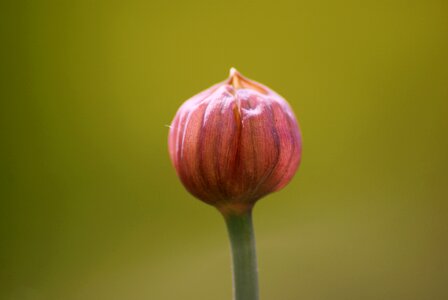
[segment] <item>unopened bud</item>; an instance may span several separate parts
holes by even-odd
[[[297,169],[301,159],[302,142],[299,126],[289,105],[281,96],[265,86],[244,77],[232,68],[228,79],[211,87],[186,101],[179,109],[170,127],[169,138],[169,153],[174,166],[183,184],[190,193],[201,200],[216,207],[225,214],[234,213],[238,214],[250,210],[256,201],[267,194],[280,190],[291,180]]]

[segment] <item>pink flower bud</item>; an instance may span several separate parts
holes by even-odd
[[[292,111],[287,102],[275,92],[263,85],[246,78],[232,68],[228,79],[211,87],[186,101],[179,109],[170,127],[169,138],[169,153],[174,166],[183,184],[190,193],[201,200],[216,207],[223,213],[241,213],[251,209],[256,201],[267,194],[280,190],[292,179],[300,163],[302,146],[300,129]]]

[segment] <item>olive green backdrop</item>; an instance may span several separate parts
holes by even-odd
[[[0,176],[0,299],[13,300],[232,299],[229,247],[223,221],[217,211],[189,196],[178,181],[167,154],[167,128],[182,101],[226,77],[232,65],[247,76],[265,84],[282,94],[293,106],[304,133],[303,162],[294,180],[283,190],[260,201],[255,210],[262,300],[448,299],[448,3],[443,0],[411,1],[138,1],[3,1],[1,5]]]

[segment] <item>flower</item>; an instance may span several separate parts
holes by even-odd
[[[179,109],[170,127],[169,138],[169,151],[172,162],[181,181],[188,191],[201,200],[216,207],[224,214],[238,214],[250,210],[257,200],[268,194],[282,189],[293,177],[300,163],[302,147],[301,133],[292,109],[282,97],[264,85],[248,79],[232,68],[228,79],[211,87],[186,101]]]

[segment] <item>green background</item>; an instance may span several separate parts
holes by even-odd
[[[214,209],[189,196],[177,178],[167,155],[167,128],[182,101],[226,77],[232,65],[245,75],[272,87],[290,102],[301,124],[304,138],[303,162],[293,181],[283,190],[259,201],[254,213],[257,238],[262,300],[448,299],[448,3],[444,0],[408,1],[123,1],[35,1],[3,1],[0,8],[1,41],[0,139],[0,300],[231,299],[231,280],[229,247],[223,219]]]

